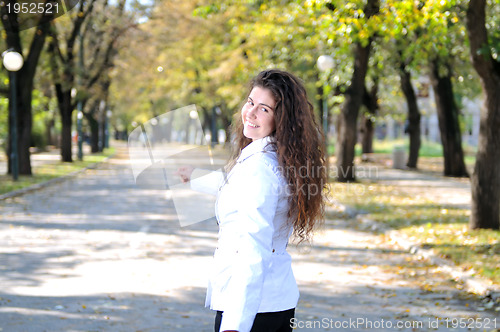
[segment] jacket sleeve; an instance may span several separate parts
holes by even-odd
[[[271,263],[272,243],[274,229],[273,222],[278,203],[279,178],[265,161],[259,158],[250,158],[244,162],[237,184],[240,189],[237,193],[239,197],[235,197],[239,233],[236,235],[237,251],[230,280],[225,291],[229,297],[229,302],[223,314],[220,331],[235,330],[242,332],[250,331],[261,301],[264,279]]]
[[[212,195],[216,195],[219,187],[223,180],[223,171],[214,171],[196,168],[193,171],[191,175],[190,184],[191,189],[200,192]]]

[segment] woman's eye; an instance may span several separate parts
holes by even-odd
[[[265,108],[260,109],[265,112],[267,112],[269,111]]]
[[[248,104],[253,106],[253,102],[250,100],[248,100],[247,103]]]

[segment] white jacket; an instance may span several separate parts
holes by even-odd
[[[288,202],[288,185],[280,170],[276,154],[268,144],[272,138],[266,137],[253,142],[243,149],[235,165],[220,186],[216,206],[216,214],[219,225],[218,247],[215,251],[213,269],[209,279],[206,303],[211,309],[224,311],[220,331],[235,330],[242,332],[250,332],[256,313],[261,312],[273,312],[287,310],[296,307],[299,296],[297,285],[291,267],[291,258],[286,249],[293,227],[287,222]],[[191,188],[208,192],[214,183],[220,182],[223,173],[213,173],[197,178],[195,170],[192,177]]]

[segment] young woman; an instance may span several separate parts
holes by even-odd
[[[324,205],[323,192],[326,182],[323,135],[315,120],[312,104],[308,100],[305,88],[299,79],[287,72],[278,70],[265,70],[252,80],[250,92],[233,128],[235,151],[228,167],[229,171],[220,185],[216,205],[216,214],[219,225],[218,246],[214,255],[213,272],[210,277],[206,305],[217,312],[215,322],[215,331],[262,332],[277,332],[292,331],[290,320],[294,317],[294,311],[300,296],[291,266],[291,257],[286,251],[289,237],[293,234],[300,242],[308,239],[316,223],[323,218]],[[191,176],[191,171],[181,170],[180,175],[187,181]],[[197,187],[200,178],[192,180],[192,188]]]

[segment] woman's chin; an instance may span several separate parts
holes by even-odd
[[[256,136],[254,133],[250,133],[245,130],[243,133],[243,135],[247,138],[254,140],[256,139],[255,135]]]

